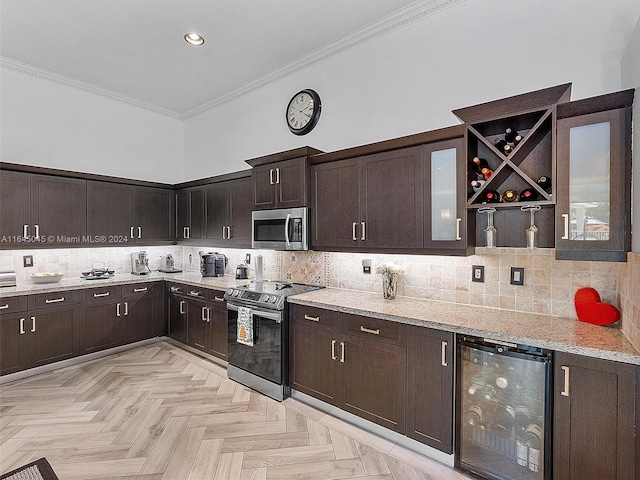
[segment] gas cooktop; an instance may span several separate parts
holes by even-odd
[[[223,297],[227,300],[240,305],[249,306],[257,306],[279,310],[283,310],[285,305],[286,297],[324,288],[323,286],[289,282],[271,281],[265,281],[263,282],[252,282],[248,284],[229,288]]]

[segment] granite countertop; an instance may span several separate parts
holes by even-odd
[[[385,300],[381,293],[377,294],[333,288],[328,288],[289,297],[289,303],[322,308],[448,331],[544,348],[632,364],[640,365],[640,354],[616,326],[604,327],[585,323],[573,319],[500,309],[405,297],[398,297],[393,300]]]
[[[94,280],[87,280],[79,277],[75,278],[63,277],[59,282],[50,284],[38,284],[30,282],[20,283],[14,287],[0,287],[0,298],[41,293],[50,293],[65,290],[72,290],[99,287],[106,285],[119,285],[167,280],[211,289],[224,290],[233,286],[247,284],[250,280],[236,280],[234,275],[229,275],[222,277],[204,277],[198,272],[165,273],[154,271],[147,275],[117,274],[109,278]]]

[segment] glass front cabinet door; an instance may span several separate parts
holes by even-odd
[[[563,260],[581,260],[626,261],[626,252],[630,250],[631,216],[631,108],[618,108],[564,118],[560,117],[557,122],[557,154],[556,245],[556,258]],[[564,110],[559,106],[560,113]]]
[[[425,185],[424,241],[425,249],[447,255],[467,255],[469,231],[465,208],[466,189],[465,183],[464,138],[428,143],[422,147],[422,155],[424,163]]]

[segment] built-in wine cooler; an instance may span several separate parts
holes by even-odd
[[[551,478],[550,440],[551,436],[550,388],[551,374],[551,352],[543,349],[466,336],[458,336],[457,386],[458,390],[457,418],[456,467],[486,479],[513,480],[547,480]]]

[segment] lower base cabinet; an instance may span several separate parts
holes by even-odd
[[[223,297],[225,292],[219,291],[208,292],[211,303],[209,309],[210,325],[207,352],[212,355],[226,361],[228,352],[228,323],[227,304]]]
[[[81,341],[82,349],[81,353],[86,354],[115,347],[121,344],[121,317],[124,313],[124,308],[120,302],[114,303],[110,302],[105,304],[91,305],[81,306],[82,326]]]
[[[637,462],[640,454],[640,441],[637,437],[636,425],[637,421],[636,406],[638,390],[639,366],[557,352],[554,356],[554,414],[553,437],[553,478],[567,480],[625,480],[640,479]]]
[[[0,316],[0,375],[4,375],[14,373],[28,368],[27,357],[27,338],[26,325],[27,317],[25,311],[20,313],[5,314]]]
[[[187,312],[186,308],[187,300],[180,296],[185,290],[185,286],[174,284],[168,284],[167,292],[168,336],[175,340],[183,343],[187,343]]]

